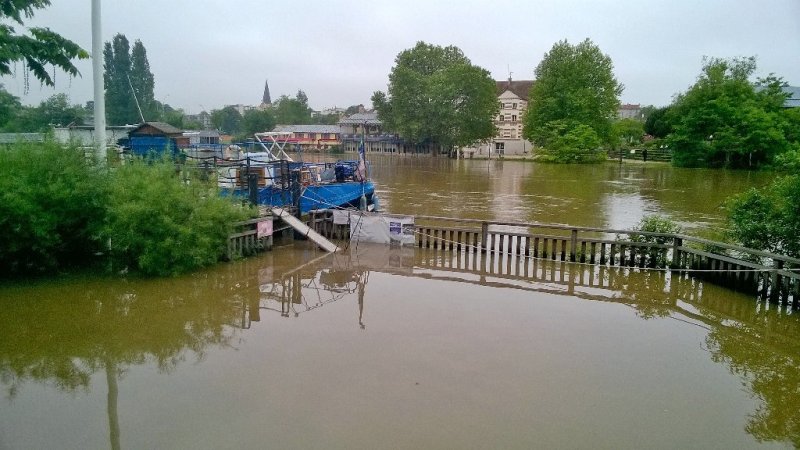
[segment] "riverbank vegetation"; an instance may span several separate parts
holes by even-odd
[[[491,138],[497,132],[493,121],[499,110],[495,82],[487,70],[472,64],[460,49],[454,46],[442,47],[419,41],[414,48],[405,50],[398,54],[390,74],[387,92],[377,91],[372,95],[372,101],[385,128],[397,133],[410,143],[426,145],[448,151],[453,148],[465,146]]]
[[[735,241],[747,247],[768,251],[793,257],[800,258],[800,175],[794,174],[780,177],[766,187],[759,189],[753,189],[733,197],[727,202],[729,231],[730,237]]]
[[[800,125],[797,112],[783,106],[787,96],[783,90],[785,83],[779,77],[771,76],[753,82],[749,81],[756,69],[755,57],[745,58],[723,59],[713,58],[706,60],[696,83],[685,92],[677,96],[663,116],[662,126],[668,130],[664,140],[673,150],[673,165],[685,167],[757,168],[774,164],[776,156],[800,147],[796,130]]]
[[[535,70],[536,80],[530,91],[530,103],[524,118],[523,136],[531,142],[535,142],[544,158],[555,162],[594,162],[605,160],[605,150],[602,146],[611,144],[614,136],[612,125],[619,105],[618,97],[624,88],[614,77],[612,59],[590,40],[586,40],[576,45],[569,44],[567,40],[557,42],[543,58]]]
[[[223,255],[231,223],[248,217],[250,210],[218,195],[214,184],[202,181],[190,171],[178,174],[170,161],[149,162],[135,161],[109,169],[100,167],[86,158],[82,149],[46,142],[33,144],[16,144],[0,151],[0,273],[10,277],[31,276],[89,267],[100,270],[132,270],[148,275],[172,275],[214,263]]]

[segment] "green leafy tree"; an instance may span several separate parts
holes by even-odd
[[[102,249],[101,243],[96,237],[103,222],[106,188],[104,176],[88,163],[83,151],[76,148],[65,148],[53,142],[31,144],[16,144],[0,152],[0,276],[12,276],[38,274],[81,265],[90,260],[95,252]]]
[[[225,251],[228,236],[232,230],[232,223],[247,217],[248,211],[237,206],[231,200],[218,195],[214,184],[203,183],[199,178],[187,184],[182,177],[176,176],[174,163],[167,161],[153,163],[140,160],[120,167],[114,173],[107,204],[107,217],[102,235],[110,242],[112,255],[119,265],[131,267],[150,275],[173,275],[216,263]]]
[[[398,54],[389,77],[389,84],[387,93],[378,91],[373,94],[372,102],[386,128],[398,133],[408,141],[415,143],[430,143],[446,148],[465,146],[495,136],[496,130],[493,120],[498,111],[495,83],[488,71],[472,64],[459,48],[452,46],[444,47],[418,42],[414,48],[405,50]]]
[[[727,201],[729,231],[733,239],[745,246],[800,258],[800,175],[783,176],[762,189],[752,189]]]
[[[601,144],[601,140],[595,131],[587,125],[581,124],[570,126],[569,122],[557,120],[550,122],[551,127],[547,139],[549,144],[546,149],[540,149],[539,160],[547,162],[568,163],[598,162],[606,159],[605,153],[599,151]]]
[[[672,132],[672,125],[674,120],[671,106],[666,107],[656,108],[647,114],[644,125],[644,132],[656,138],[663,138]]]
[[[211,111],[211,120],[213,125],[222,132],[226,134],[233,135],[239,134],[241,132],[242,120],[242,116],[234,106],[228,106],[218,110]]]
[[[641,121],[634,119],[621,119],[614,122],[612,127],[613,135],[621,142],[625,144],[636,144],[641,143],[644,133],[643,123]]]
[[[561,132],[565,134],[583,124],[592,129],[602,142],[612,143],[612,122],[616,117],[619,104],[618,98],[624,88],[616,79],[613,73],[613,64],[611,58],[603,53],[591,40],[587,39],[576,45],[571,45],[566,40],[557,42],[545,56],[535,70],[536,80],[531,90],[529,108],[525,116],[523,136],[541,146],[548,147],[559,137],[552,132],[554,122],[565,125]]]
[[[307,124],[312,124],[311,110],[308,105],[308,99],[304,91],[299,90],[296,97],[292,98],[285,95],[281,96],[273,106],[273,112],[276,123],[284,125]]]
[[[12,63],[19,61],[42,83],[48,85],[54,85],[55,81],[47,69],[48,64],[59,68],[71,76],[79,76],[79,72],[72,62],[73,59],[89,59],[89,54],[73,42],[46,28],[33,27],[27,29],[28,34],[17,34],[15,29],[7,23],[0,23],[0,75],[8,75],[12,73]],[[29,19],[33,17],[35,10],[44,8],[50,5],[50,0],[5,0],[0,3],[0,21],[10,20],[24,26],[24,18]],[[28,87],[27,71],[25,77],[26,91]]]
[[[18,115],[23,108],[18,98],[5,90],[2,84],[0,84],[0,130],[7,131],[16,131],[13,126]]]
[[[336,125],[340,119],[340,115],[333,113],[335,114],[320,114],[312,117],[312,123],[322,125]]]
[[[346,117],[347,116],[360,112],[364,107],[363,103],[358,105],[352,105],[346,108],[345,113]]]
[[[39,121],[42,125],[38,129],[46,129],[50,126],[66,126],[70,124],[82,125],[85,117],[85,109],[79,105],[70,105],[68,96],[63,93],[52,95],[37,107],[36,111]]]
[[[16,108],[4,126],[0,120],[0,128],[10,132],[47,132],[54,126],[66,126],[71,124],[82,125],[87,113],[81,105],[69,105],[69,99],[66,94],[60,93],[53,95],[35,107],[20,106],[11,99],[10,107]],[[2,97],[0,93],[0,109],[2,102]]]
[[[780,111],[782,117],[784,134],[787,140],[795,144],[800,143],[800,108],[785,108]]]
[[[276,124],[274,116],[270,110],[260,110],[256,109],[254,110],[245,111],[242,121],[242,130],[245,137],[251,137],[258,132],[265,132],[273,130]]]
[[[119,125],[139,123],[141,118],[136,102],[138,102],[145,120],[153,120],[158,117],[158,105],[154,98],[154,77],[150,70],[145,48],[139,40],[135,41],[132,51],[127,37],[122,34],[116,34],[111,42],[106,42],[104,48],[105,68],[106,112],[108,123],[115,125]]]
[[[202,128],[202,124],[196,121],[189,120],[183,110],[179,108],[174,108],[168,104],[155,100],[154,101],[154,108],[156,111],[155,117],[157,117],[159,121],[167,123],[174,126],[179,129],[186,130],[197,130]]]
[[[740,168],[755,167],[772,161],[776,155],[788,150],[789,145],[784,128],[785,117],[780,113],[786,96],[781,89],[784,84],[779,78],[769,77],[754,84],[749,79],[756,69],[756,61],[754,57],[726,59],[711,58],[705,61],[702,72],[697,81],[688,91],[678,96],[672,106],[676,120],[667,141],[673,149],[673,161],[676,165],[693,167],[700,166]]]
[[[136,40],[131,51],[131,61],[130,76],[132,85],[143,114],[146,120],[153,120],[158,116],[157,105],[154,95],[154,76],[151,71],[145,48],[140,40]]]
[[[107,121],[111,125],[121,125],[139,123],[140,121],[128,80],[131,65],[130,52],[130,47],[127,37],[122,34],[116,34],[111,42],[104,43],[104,74],[106,110]]]

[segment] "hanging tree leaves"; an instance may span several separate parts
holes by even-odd
[[[27,74],[29,70],[42,84],[53,86],[54,82],[53,76],[46,70],[48,65],[59,68],[71,76],[79,76],[79,72],[72,62],[73,59],[87,59],[90,55],[75,43],[46,28],[35,27],[26,29],[29,34],[18,34],[14,28],[7,24],[0,24],[0,75],[7,75],[12,74],[12,64],[18,61],[23,63],[26,69],[25,76],[26,91],[28,89]],[[24,19],[32,18],[35,10],[44,8],[50,5],[50,0],[1,0],[0,5],[0,19],[9,19],[24,26]]]

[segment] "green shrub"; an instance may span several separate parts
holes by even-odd
[[[103,219],[105,201],[107,194],[105,175],[86,159],[82,150],[75,147],[64,148],[53,142],[39,143],[21,143],[0,149],[0,272],[5,276],[14,276],[36,274],[87,264],[102,246],[98,236]]]
[[[790,151],[777,155],[775,159],[775,166],[778,170],[790,173],[800,173],[800,143],[794,143]]]
[[[800,175],[793,175],[779,178],[763,189],[753,189],[733,197],[726,202],[731,237],[742,245],[746,247],[783,254],[794,257],[800,257]]]
[[[538,160],[545,162],[568,163],[584,163],[599,162],[606,159],[606,153],[600,148],[601,141],[597,134],[591,127],[581,124],[570,127],[564,121],[554,121],[549,124],[551,127],[551,131],[545,148],[540,148]]]
[[[232,222],[244,219],[248,216],[248,211],[230,200],[219,196],[215,186],[197,179],[176,176],[175,166],[167,160],[150,164],[140,161],[120,167],[113,175],[110,191],[104,236],[109,239],[115,264],[133,268],[150,275],[172,275],[215,263],[224,253]]]
[[[649,215],[642,218],[635,228],[631,231],[635,231],[656,233],[669,234],[679,234],[683,231],[681,226],[668,217],[657,215]],[[633,242],[665,244],[672,241],[666,237],[658,236],[654,236],[631,234],[629,240]]]
[[[681,226],[667,217],[658,215],[650,215],[642,218],[635,228],[634,227],[628,235],[628,241],[639,243],[658,244],[663,245],[672,243],[672,238],[664,236],[641,235],[634,232],[645,232],[667,234],[679,234],[683,231]],[[667,254],[664,249],[652,248],[652,247],[647,250],[648,265],[655,267],[664,267],[668,265]],[[624,240],[617,236],[617,240]]]

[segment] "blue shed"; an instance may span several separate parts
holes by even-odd
[[[163,155],[166,150],[173,156],[179,153],[178,146],[178,140],[183,139],[183,131],[166,123],[160,122],[146,122],[141,124],[129,132],[129,140],[128,145],[132,154],[139,156],[158,155]]]

